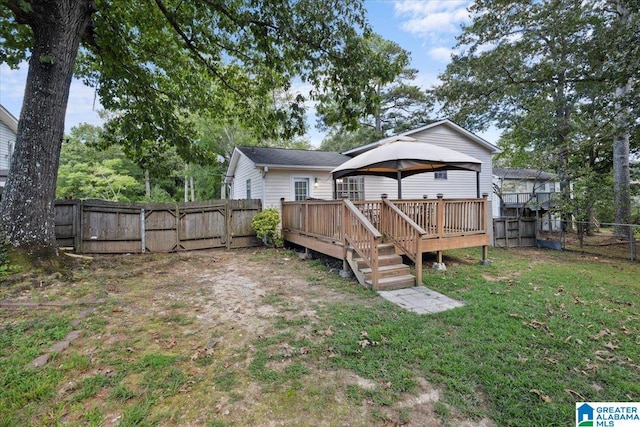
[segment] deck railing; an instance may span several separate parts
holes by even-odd
[[[353,204],[360,210],[376,229],[380,229],[380,217],[382,204],[381,200],[374,201],[370,200],[366,201],[352,201]]]
[[[342,218],[343,202],[339,200],[322,201],[314,200],[312,201],[282,202],[282,225],[283,229],[294,230],[305,235],[320,238],[324,238],[342,243],[344,239],[342,223]]]
[[[422,247],[421,242],[423,237],[428,233],[395,205],[384,198],[381,205],[380,226],[380,230],[385,237],[389,240],[414,262],[415,266],[415,274],[419,285],[422,283]]]
[[[426,233],[424,238],[437,238],[486,233],[486,223],[487,217],[486,208],[487,198],[480,199],[431,199],[397,200],[389,201]],[[342,226],[343,216],[343,200],[312,201],[282,202],[282,221],[283,227],[310,236],[330,239],[341,243],[344,239],[344,230]],[[350,203],[358,209],[374,228],[380,231],[383,201],[355,201]]]
[[[444,237],[458,235],[478,234],[486,232],[486,199],[463,199],[461,200],[450,200],[442,202],[443,211],[443,218],[442,222],[443,226],[441,235]],[[438,208],[439,212],[441,208],[439,204]]]
[[[344,200],[343,220],[344,228],[344,237],[347,244],[353,248],[364,261],[368,264],[372,271],[372,288],[377,289],[379,280],[378,257],[378,246],[382,239],[382,234],[378,231],[358,208],[350,200]]]
[[[533,193],[504,193],[500,194],[500,198],[503,204],[504,205],[510,207],[526,206],[537,207],[551,204],[557,200],[560,196],[560,193],[554,192],[537,192]]]
[[[282,202],[282,228],[291,236],[301,236],[301,240],[295,242],[303,245],[312,241],[321,251],[339,257],[341,245],[343,258],[346,259],[346,247],[351,246],[372,270],[374,288],[378,283],[378,246],[382,239],[383,234],[411,259],[415,262],[417,279],[421,280],[422,253],[426,248],[447,248],[468,246],[449,246],[444,241],[450,238],[456,239],[456,245],[463,243],[460,239],[470,238],[469,242],[483,246],[483,259],[486,258],[486,243],[480,238],[487,234],[487,198],[478,199],[432,199],[361,201],[353,202],[345,200]],[[442,249],[435,249],[438,253],[440,258]],[[434,244],[436,240],[444,243]],[[428,239],[431,243],[425,246]]]
[[[395,200],[391,203],[395,205],[425,231],[427,238],[435,237],[435,238],[461,235],[486,233],[486,198],[480,199],[431,199]]]

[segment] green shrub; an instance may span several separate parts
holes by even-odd
[[[262,211],[255,216],[252,221],[252,228],[256,231],[257,237],[263,241],[266,246],[283,247],[283,240],[278,229],[280,222],[280,218],[279,211],[273,207]]]

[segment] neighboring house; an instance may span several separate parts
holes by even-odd
[[[350,158],[337,152],[258,147],[236,147],[232,154],[225,179],[225,183],[229,186],[229,199],[261,199],[263,208],[280,208],[281,198],[288,200],[325,199],[333,199],[333,186],[330,171]]]
[[[1,196],[8,175],[16,139],[18,121],[4,106],[0,105],[0,194]]]
[[[493,207],[493,217],[539,217],[545,220],[544,228],[548,227],[548,221],[556,222],[556,218],[549,211],[555,206],[556,195],[560,190],[560,184],[557,174],[534,169],[493,167],[493,171],[495,203]]]
[[[225,180],[229,188],[229,199],[261,198],[264,208],[280,208],[280,199],[291,200],[348,198],[352,200],[380,199],[382,194],[387,194],[390,199],[395,199],[397,194],[397,180],[375,176],[360,176],[338,179],[334,185],[330,171],[355,156],[385,143],[385,139],[350,150],[344,153],[259,147],[238,147],[234,149]],[[499,151],[497,147],[448,120],[441,121],[398,135],[411,137],[419,141],[442,146],[471,156],[483,162],[480,174],[480,194],[487,194],[490,201],[492,193],[492,155]],[[414,175],[402,180],[403,198],[435,198],[440,193],[445,198],[477,198],[477,177],[475,172],[452,170]]]

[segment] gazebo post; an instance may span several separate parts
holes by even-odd
[[[339,199],[337,197],[337,180],[333,177],[333,173],[332,175],[333,193],[333,199],[335,200]]]
[[[477,196],[478,200],[481,196],[480,191],[480,171],[477,171],[476,174],[476,184]]]
[[[397,192],[398,200],[400,200],[402,199],[402,195],[401,184],[402,174],[400,170],[398,170],[397,173],[397,182],[398,190]]]

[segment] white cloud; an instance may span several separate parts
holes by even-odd
[[[426,1],[414,1],[406,0],[395,3],[395,12],[398,17],[405,20],[401,26],[404,30],[416,35],[434,40],[441,40],[443,37],[458,34],[461,24],[469,22],[469,15],[466,8],[472,3],[467,0],[460,1],[454,0]]]
[[[71,84],[68,104],[66,113],[65,124],[65,132],[69,132],[72,127],[84,122],[96,125],[101,125],[105,122],[98,115],[98,111],[102,109],[100,102],[95,96],[95,92],[93,88],[88,87],[78,80],[74,79]],[[5,64],[0,65],[0,103],[18,118],[22,105],[28,70],[28,63],[24,62],[19,65],[19,68],[12,70]]]
[[[454,50],[450,48],[444,47],[436,47],[429,50],[428,53],[429,57],[437,61],[445,64],[450,62],[451,56],[454,52]]]

